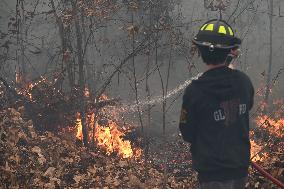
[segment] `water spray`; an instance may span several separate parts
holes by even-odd
[[[185,89],[193,80],[197,80],[203,73],[196,74],[198,75],[192,77],[185,81],[181,84],[167,93],[166,96],[161,95],[151,98],[151,100],[144,99],[142,100],[138,100],[138,104],[137,102],[133,102],[128,104],[123,105],[123,111],[128,112],[133,112],[137,111],[138,107],[141,109],[142,109],[146,106],[157,104],[161,103],[167,99],[175,95]]]

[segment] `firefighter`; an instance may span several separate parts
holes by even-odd
[[[193,167],[198,173],[198,178],[201,189],[244,189],[247,178],[250,161],[249,118],[249,112],[253,106],[254,94],[254,89],[250,79],[246,74],[240,71],[229,68],[230,61],[236,56],[241,43],[240,39],[236,37],[233,30],[229,24],[222,20],[214,19],[203,24],[195,38],[193,39],[193,43],[197,46],[203,61],[206,65],[208,69],[198,79],[193,81],[186,89],[184,93],[179,126],[183,139],[191,144],[191,150]]]

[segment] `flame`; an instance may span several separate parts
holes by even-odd
[[[20,73],[18,72],[16,72],[15,77],[15,82],[18,84],[22,82],[22,77]]]
[[[124,158],[128,158],[133,156],[133,152],[130,141],[126,140],[123,140],[124,133],[118,130],[118,125],[114,122],[109,120],[107,126],[102,126],[97,123],[96,124],[96,128],[95,137],[98,146],[106,150],[107,154],[109,154],[109,155],[114,152],[117,152],[120,156]]]
[[[283,110],[284,106],[284,100],[280,99],[276,100],[274,100],[271,107],[267,107],[269,106],[268,105],[262,102],[261,104],[264,104],[266,108],[268,108],[272,111],[271,112],[269,115],[263,114],[260,113],[256,118],[254,121],[258,126],[263,128],[267,130],[270,134],[280,138],[283,138],[284,136],[284,114]]]
[[[115,110],[110,111],[103,109],[101,111],[106,114],[109,118],[103,117],[103,123],[100,123],[100,118],[95,116],[95,112],[88,112],[86,118],[86,125],[89,130],[95,129],[94,133],[89,132],[89,140],[94,139],[96,146],[105,151],[108,156],[114,153],[118,154],[121,158],[133,158],[131,157],[137,158],[141,156],[143,150],[139,149],[133,148],[129,140],[124,140],[125,133],[120,128],[117,122],[112,120],[119,119]],[[76,113],[76,129],[77,127],[76,138],[81,140],[83,139],[82,128],[82,122],[81,118],[80,113]],[[101,101],[110,99],[106,95],[102,95],[99,99]]]
[[[251,145],[251,155],[252,161],[261,161],[265,160],[268,156],[268,154],[266,153],[259,153],[262,149],[263,147],[259,145],[256,141],[252,140],[250,141]]]
[[[280,138],[283,138],[284,136],[284,118],[280,118],[278,119],[274,118],[270,118],[268,115],[264,115],[262,116],[258,116],[255,121],[257,125],[262,127],[266,129],[270,134],[276,136]]]
[[[271,110],[269,114],[263,114],[263,112],[260,112],[256,118],[254,120],[257,126],[265,130],[272,136],[279,138],[284,138],[284,114],[283,110],[284,106],[284,100],[282,99],[274,100],[273,103],[268,106],[268,104],[262,101],[261,101],[259,106],[260,110],[269,109]],[[269,156],[266,150],[263,150],[264,146],[266,146],[266,141],[259,140],[258,142],[251,140],[251,157],[253,157],[252,161],[269,161]],[[254,134],[252,130],[251,132],[251,136],[255,135]],[[280,143],[279,146],[280,146],[284,143]]]
[[[33,82],[23,83],[23,88],[21,89],[16,88],[17,93],[23,95],[29,99],[29,100],[33,100],[32,91],[33,88],[38,85],[42,83],[48,83],[47,78],[46,78],[42,76],[41,75],[41,80],[37,81],[38,82]],[[16,83],[17,81],[17,80],[19,81],[19,79],[18,79],[17,78],[18,77],[20,77],[20,79],[23,79],[19,76],[16,75],[16,79]]]
[[[94,135],[96,143],[97,146],[102,149],[105,150],[108,155],[110,155],[113,153],[117,153],[120,157],[125,158],[138,157],[142,154],[140,149],[133,149],[129,140],[125,140],[122,138],[126,135],[123,132],[118,129],[120,127],[115,122],[111,120],[107,120],[107,123],[104,125],[100,125],[95,119],[94,113],[93,113],[87,117],[87,124],[89,128],[93,128],[89,126],[95,126],[95,131]],[[82,121],[80,117],[80,113],[76,113],[76,126],[77,130],[76,137],[80,140],[82,140],[83,136],[82,131]],[[89,141],[90,140],[92,136],[90,133],[89,137]]]
[[[83,139],[82,128],[82,121],[80,117],[80,113],[77,112],[76,115],[76,126],[77,130],[76,139],[77,137],[80,141],[81,140]]]

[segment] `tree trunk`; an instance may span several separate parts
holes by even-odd
[[[80,112],[82,123],[83,142],[84,146],[88,146],[88,130],[86,122],[85,105],[85,99],[84,92],[85,88],[84,71],[84,62],[83,55],[82,42],[82,38],[81,29],[78,17],[78,13],[76,1],[73,1],[72,4],[73,11],[74,15],[75,29],[76,34],[77,50],[77,57],[79,69],[79,78],[80,96],[81,100],[80,105]]]
[[[62,60],[66,65],[67,72],[68,74],[69,86],[71,90],[73,89],[74,85],[74,79],[72,70],[72,66],[71,57],[66,58],[66,55],[68,56],[69,55],[65,54],[66,52],[67,54],[67,50],[71,50],[67,48],[67,41],[66,36],[65,36],[67,32],[65,30],[62,21],[58,16],[56,12],[56,10],[55,5],[53,0],[50,0],[50,2],[56,21],[56,22],[58,26],[60,39],[61,41],[61,48]],[[72,53],[70,52],[69,52],[70,54]]]
[[[270,16],[269,14],[270,22],[270,46],[269,59],[269,63],[267,77],[266,88],[265,95],[265,99],[264,99],[267,106],[268,108],[269,98],[270,91],[271,85],[271,77],[272,67],[272,63],[273,43],[272,39],[273,35],[272,36],[273,32],[273,0],[270,0]],[[267,111],[267,109],[264,110]]]

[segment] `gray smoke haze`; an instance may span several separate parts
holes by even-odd
[[[165,0],[162,4],[169,7],[154,8],[155,12],[151,13],[147,8],[133,11],[124,8],[110,15],[108,19],[94,20],[94,26],[90,29],[90,19],[86,19],[81,31],[83,35],[84,46],[85,76],[86,83],[92,92],[96,92],[103,85],[105,80],[114,72],[121,61],[126,57],[147,37],[159,38],[158,42],[150,45],[128,61],[112,79],[110,84],[107,88],[106,93],[110,98],[120,98],[126,109],[131,110],[129,116],[133,121],[137,121],[137,113],[135,109],[139,106],[143,109],[149,105],[153,106],[151,110],[151,127],[156,131],[160,131],[162,122],[162,101],[167,98],[166,109],[166,118],[167,130],[176,131],[180,111],[182,91],[185,87],[197,74],[205,71],[205,67],[197,55],[191,56],[190,52],[191,40],[202,23],[210,19],[220,17],[220,12],[204,9],[204,1],[196,0],[181,0],[175,1]],[[15,80],[15,74],[25,65],[26,78],[31,80],[44,76],[51,79],[55,72],[59,73],[66,65],[62,64],[61,51],[61,42],[59,30],[50,2],[46,0],[24,0],[24,7],[27,18],[19,17],[19,35],[13,35],[13,24],[16,17],[16,0],[0,0],[0,28],[1,34],[0,51],[1,55],[0,74],[11,82]],[[251,78],[256,90],[265,84],[267,74],[269,58],[269,23],[268,2],[262,0],[236,1],[230,0],[227,9],[222,14],[222,18],[226,20],[236,29],[236,34],[243,40],[242,47],[242,56],[237,60],[235,67],[247,73]],[[283,59],[284,29],[284,0],[275,0],[273,20],[273,57],[272,78],[276,75],[279,69],[284,67]],[[273,88],[272,98],[284,98],[284,74],[280,74]],[[71,47],[75,49],[74,27],[71,27],[70,32],[66,33],[66,37],[71,41]],[[161,27],[167,24],[170,26],[160,33],[151,35],[149,28]],[[57,16],[62,16],[62,5],[64,1],[55,1]],[[131,37],[131,26],[137,26],[137,34]],[[136,78],[138,105],[136,99],[134,73],[136,74]],[[113,1],[123,6],[126,1]],[[68,86],[68,82],[65,78],[63,86]],[[157,52],[153,47],[157,44]],[[193,63],[195,67],[188,66]],[[75,66],[76,72],[79,68]],[[78,79],[77,74],[74,79]],[[17,38],[21,38],[20,42]]]

